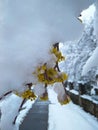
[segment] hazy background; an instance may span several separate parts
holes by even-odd
[[[11,39],[12,41],[12,36],[15,36],[19,34],[19,33],[23,34],[25,30],[26,35],[30,34],[35,37],[36,33],[38,34],[36,35],[42,35],[40,34],[44,33],[46,34],[43,34],[52,39],[63,40],[72,40],[77,38],[80,34],[83,29],[83,25],[81,25],[77,19],[78,16],[83,9],[88,7],[94,0],[27,0],[29,1],[25,0],[1,0],[3,6],[2,7],[4,15],[4,21],[7,26],[6,25],[7,30],[5,33],[6,37],[10,38],[10,34],[11,35]],[[53,34],[53,39],[52,37]],[[18,25],[18,29],[17,27]]]
[[[49,52],[51,45],[57,42],[63,42],[71,40],[76,40],[80,37],[83,30],[83,26],[77,19],[77,17],[83,9],[89,6],[92,2],[91,0],[0,0],[0,78],[0,89],[0,93],[6,92],[6,91],[14,89],[18,89],[22,88],[21,86],[26,82],[32,82],[35,80],[32,75],[32,71],[33,73],[36,67],[40,65],[40,63],[43,64],[50,60],[51,62],[51,56]]]

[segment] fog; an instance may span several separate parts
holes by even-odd
[[[80,37],[83,30],[83,26],[77,19],[78,16],[82,10],[83,9],[89,6],[92,2],[93,1],[87,0],[0,0],[0,73],[1,71],[0,76],[3,78],[0,78],[0,93],[2,93],[11,90],[20,89],[22,85],[26,82],[34,82],[31,80],[35,80],[32,76],[32,71],[33,73],[35,67],[39,66],[39,62],[43,64],[50,60],[51,58],[49,51],[51,47],[51,44],[58,42],[64,42],[68,40],[76,40]]]
[[[76,39],[80,36],[82,31],[83,31],[83,26],[77,19],[77,18],[81,11],[89,6],[95,0],[8,0],[10,1],[5,0],[1,0],[4,5],[3,9],[5,13],[4,19],[5,24],[7,24],[6,29],[7,27],[7,31],[5,34],[8,39],[11,39],[9,38],[16,35],[19,33],[24,33],[21,31],[25,31],[26,35],[28,35],[28,30],[30,34],[35,37],[36,33],[38,35],[41,35],[43,31],[51,40],[50,39],[50,43],[53,39],[53,41],[57,40],[58,41],[63,41]],[[18,25],[18,29],[17,27]]]

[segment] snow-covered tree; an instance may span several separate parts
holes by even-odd
[[[81,83],[80,82],[84,84],[85,83],[89,83],[90,86],[93,83],[91,82],[96,82],[95,76],[96,74],[96,68],[92,68],[84,77],[83,73],[86,73],[88,70],[89,69],[84,67],[87,66],[84,64],[88,64],[88,66],[91,66],[91,64],[94,64],[98,61],[95,58],[92,60],[90,57],[92,57],[93,54],[94,56],[93,52],[95,53],[96,53],[97,41],[97,39],[95,33],[95,13],[96,11],[95,4],[93,4],[87,9],[83,11],[82,12],[78,18],[84,25],[84,30],[82,34],[80,39],[75,41],[65,42],[62,48],[63,53],[66,55],[66,60],[65,65],[61,65],[61,69],[62,67],[64,72],[65,69],[67,73],[68,73],[69,77],[68,81],[71,82],[75,82],[75,85],[78,90],[77,83]],[[88,60],[89,58],[91,59],[91,63],[89,65]],[[94,60],[95,59],[96,62],[94,62]],[[94,51],[95,49],[95,52]]]
[[[98,59],[97,61],[98,57],[98,47],[97,47],[96,46],[96,48],[91,57],[89,58],[84,67],[83,70],[82,74],[84,75],[94,67],[98,67]],[[94,30],[97,40],[97,45],[98,46],[98,29],[97,30],[98,22],[98,1],[96,1],[95,5],[96,9],[94,21]]]

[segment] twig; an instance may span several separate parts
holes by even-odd
[[[6,93],[1,97],[0,96],[0,100],[1,100],[8,95],[12,93],[12,91],[10,91]]]
[[[22,109],[22,107],[24,104],[26,100],[27,99],[23,99],[23,100],[18,111],[18,113],[19,115],[19,113]],[[15,125],[18,115],[14,118],[13,124]]]
[[[28,86],[29,90],[30,88],[30,91],[33,84],[32,83],[28,83],[24,85],[27,86]]]
[[[59,43],[55,43],[55,44],[53,45],[55,49],[56,47],[58,52],[59,50]]]
[[[55,64],[54,69],[58,68],[56,69],[60,72],[61,72],[58,65],[58,62],[56,62],[56,66]]]

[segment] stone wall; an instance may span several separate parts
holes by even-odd
[[[74,103],[81,106],[85,111],[90,113],[96,117],[98,118],[98,102],[93,102],[95,101],[87,99],[83,97],[81,96],[83,95],[78,94],[74,94],[74,93],[68,90],[67,91],[67,92],[73,102]]]

